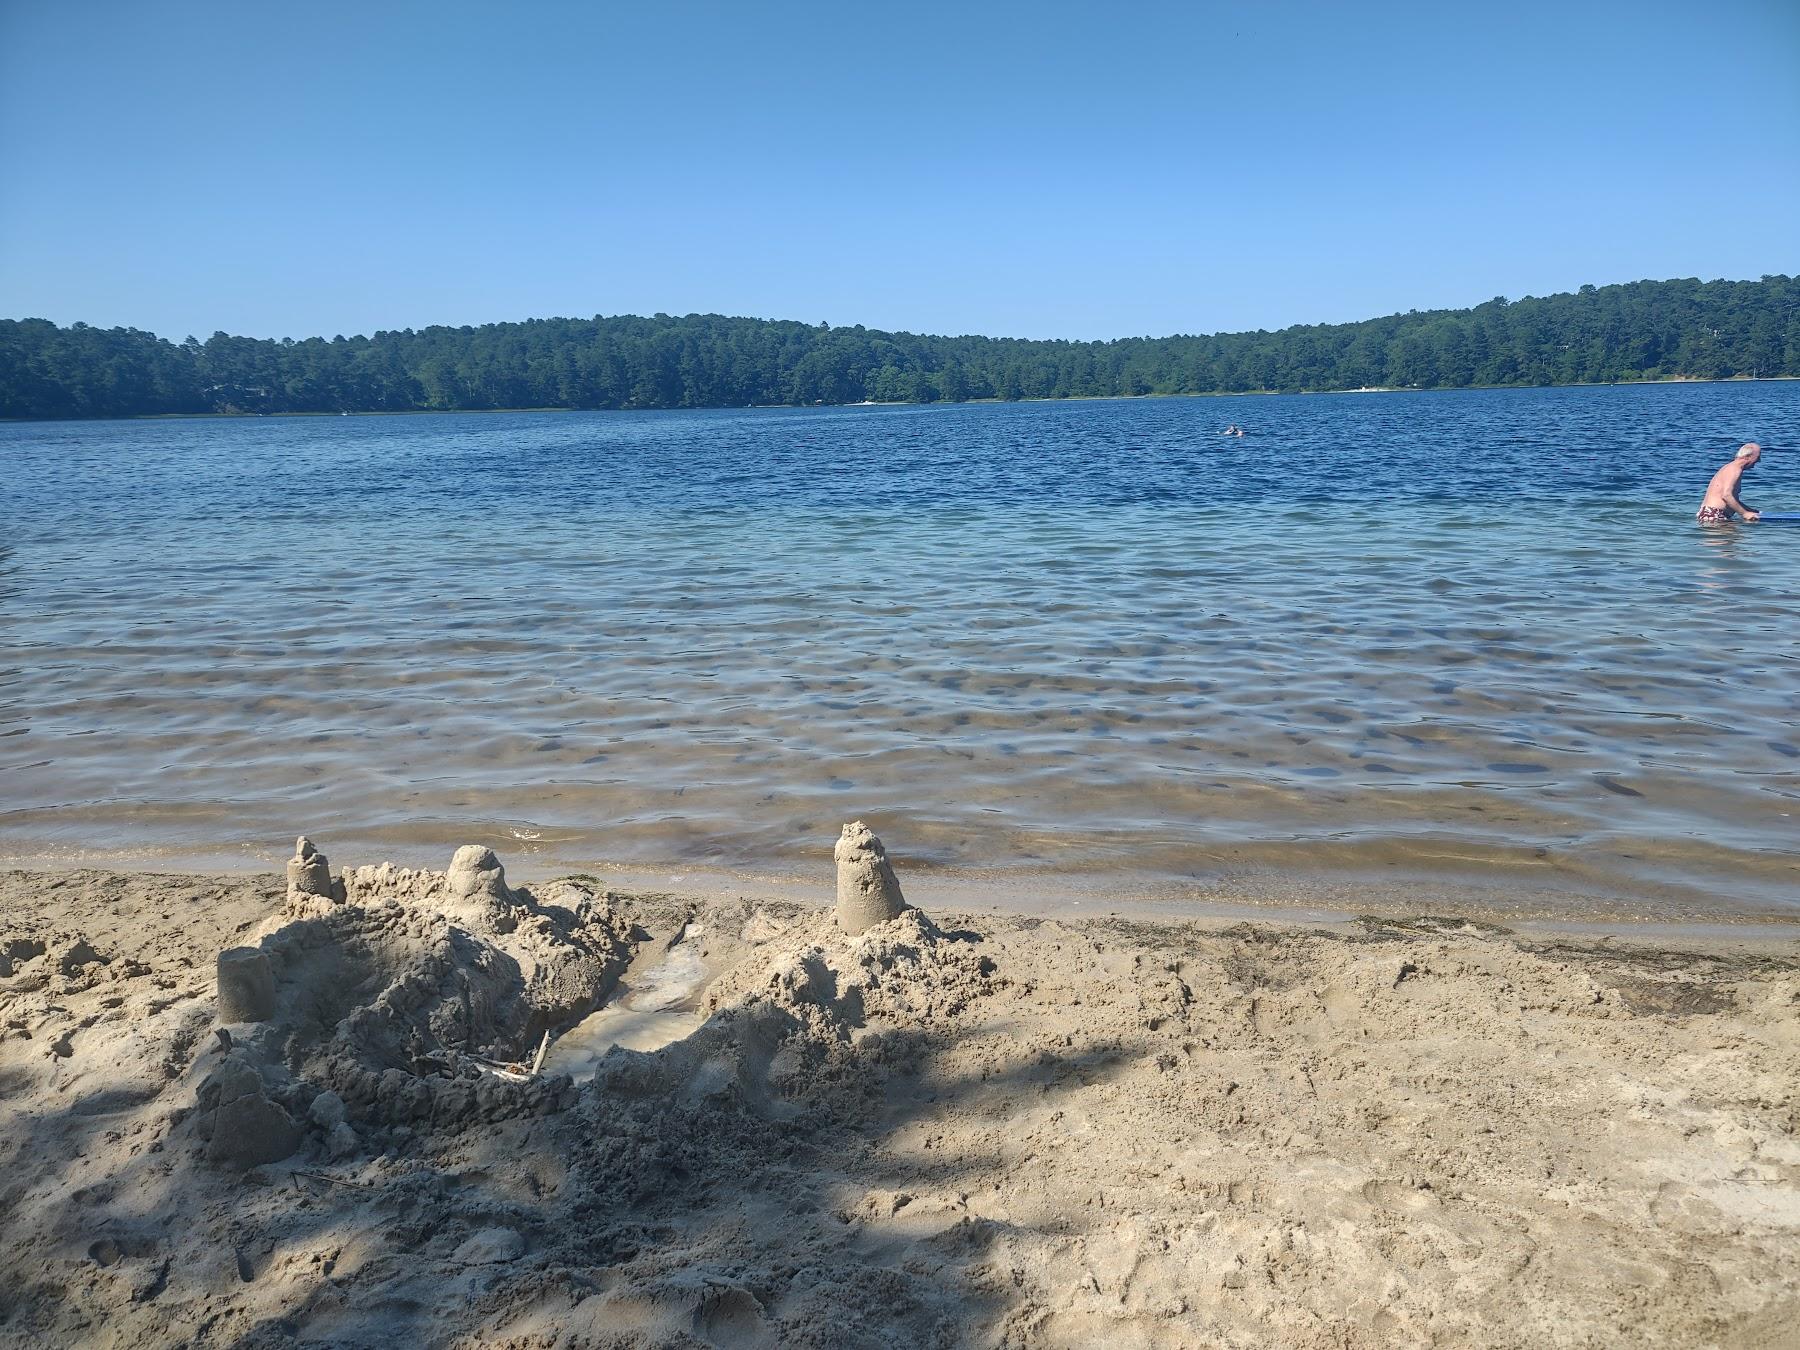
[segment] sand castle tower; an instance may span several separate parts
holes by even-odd
[[[836,916],[841,929],[850,934],[857,934],[876,924],[891,920],[907,908],[901,889],[881,842],[862,821],[854,821],[844,825],[834,850],[836,865]]]
[[[287,888],[289,896],[304,895],[334,898],[328,859],[319,851],[308,837],[303,835],[297,838],[295,856],[286,863]]]
[[[227,1024],[261,1022],[273,1017],[275,1009],[275,984],[273,968],[266,953],[256,947],[236,947],[221,952],[217,959],[217,1021]]]
[[[491,848],[478,845],[466,845],[456,849],[445,877],[445,887],[451,896],[458,899],[484,898],[504,902],[512,900],[510,888],[506,884],[503,866]]]

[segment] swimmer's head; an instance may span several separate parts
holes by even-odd
[[[1747,467],[1754,464],[1759,460],[1761,452],[1761,446],[1755,443],[1745,443],[1736,453],[1735,458]]]

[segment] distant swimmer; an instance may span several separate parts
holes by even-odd
[[[1242,428],[1233,423],[1227,427],[1221,434],[1228,436],[1241,437],[1245,434]]]
[[[1702,523],[1728,523],[1735,512],[1746,521],[1759,520],[1759,513],[1746,507],[1737,496],[1737,490],[1744,472],[1760,460],[1761,447],[1754,443],[1746,443],[1736,453],[1733,459],[1721,467],[1712,477],[1696,517]]]

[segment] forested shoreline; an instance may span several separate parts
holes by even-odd
[[[663,408],[1167,395],[1241,392],[1568,384],[1642,379],[1800,376],[1800,280],[1779,274],[1754,281],[1644,281],[1516,301],[1499,298],[1466,310],[1417,311],[1350,323],[1241,333],[1085,342],[925,335],[712,315],[572,318],[378,332],[367,338],[252,339],[221,334],[177,343],[137,329],[58,325],[40,319],[0,320],[0,418],[44,419],[176,414],[387,412],[516,408]]]

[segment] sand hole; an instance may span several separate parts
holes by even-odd
[[[616,1047],[643,1052],[658,1050],[695,1032],[704,1020],[698,1004],[711,975],[695,941],[704,933],[700,925],[690,923],[672,940],[661,959],[640,972],[628,969],[613,997],[605,1005],[555,1041],[545,1063],[546,1072],[565,1073],[582,1082],[592,1077],[600,1061]]]

